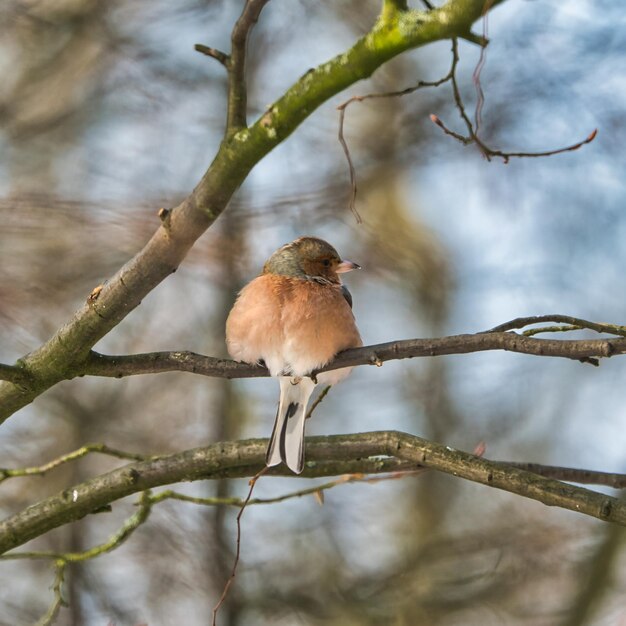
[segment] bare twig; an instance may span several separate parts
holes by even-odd
[[[238,565],[240,559],[241,537],[241,520],[243,513],[251,498],[256,483],[261,476],[267,472],[269,468],[266,466],[254,475],[249,482],[249,490],[247,495],[236,518],[237,527],[236,548],[235,556],[232,571],[226,583],[220,598],[214,607],[212,613],[212,626],[216,626],[217,615],[228,594],[229,590],[235,579]]]
[[[597,332],[626,337],[626,326],[606,323],[601,323],[589,321],[584,319],[566,315],[558,314],[548,314],[539,316],[519,317],[504,323],[484,332],[489,333],[496,333],[519,329],[531,325],[550,322],[569,325],[572,330],[587,329]],[[554,332],[543,329],[538,329],[547,332]]]
[[[475,87],[477,95],[477,100],[474,119],[475,121],[475,132],[478,133],[480,128],[481,122],[482,110],[484,103],[484,92],[481,83],[481,73],[486,61],[487,47],[482,45],[481,49],[479,59],[473,73],[472,77]],[[491,7],[492,0],[488,0],[485,4],[482,20],[483,30],[482,36],[485,41],[488,40],[488,12]]]
[[[62,595],[62,588],[64,581],[65,570],[67,563],[64,559],[57,559],[55,562],[55,576],[52,588],[54,594],[52,603],[44,615],[36,624],[36,626],[49,626],[54,623],[59,611],[62,606],[68,606]]]
[[[147,458],[143,455],[122,451],[108,446],[104,444],[92,443],[59,457],[39,466],[12,469],[0,468],[0,482],[13,477],[20,477],[36,475],[42,475],[68,462],[76,460],[94,452],[114,457],[121,459],[141,461]]]
[[[549,326],[538,328],[524,330],[522,334],[525,336],[534,336],[540,334],[546,333],[567,332],[578,330],[583,330],[585,327],[579,326],[566,325],[568,326]]]
[[[319,492],[326,491],[341,485],[356,483],[366,483],[373,484],[379,482],[398,479],[423,473],[427,468],[421,468],[396,471],[382,475],[370,475],[363,473],[343,475],[338,479],[307,488],[294,491],[278,496],[270,498],[252,498],[247,501],[237,497],[196,497],[169,490],[163,491],[151,496],[151,502],[156,503],[170,499],[206,506],[232,506],[239,507],[255,505],[263,505],[279,503],[288,500],[313,495]]]
[[[195,44],[194,49],[199,52],[207,56],[211,57],[215,59],[220,63],[228,70],[230,63],[230,56],[227,54],[217,49],[201,44]]]
[[[247,93],[245,69],[247,45],[250,32],[258,20],[262,10],[269,0],[247,0],[241,15],[234,26],[231,38],[232,47],[227,67],[229,72],[227,134],[247,126]]]
[[[120,528],[105,542],[82,552],[72,552],[62,553],[50,551],[41,551],[19,552],[0,555],[0,560],[47,559],[52,559],[66,563],[81,562],[89,560],[112,551],[124,543],[137,528],[146,521],[150,513],[153,503],[150,492],[146,490],[141,495],[138,501],[139,510],[126,520]]]
[[[345,139],[344,130],[345,113],[348,106],[355,102],[362,102],[369,99],[399,97],[413,93],[418,90],[424,88],[432,88],[437,87],[451,80],[454,74],[458,58],[456,46],[456,40],[453,40],[452,49],[452,62],[450,70],[445,76],[438,80],[434,81],[418,81],[415,85],[400,90],[387,92],[373,93],[353,96],[338,106],[339,118],[338,139],[341,145],[347,160],[349,169],[351,189],[349,207],[359,224],[362,223],[362,219],[356,208],[357,186],[356,174],[353,162],[349,148]],[[433,6],[428,6],[431,11]]]
[[[461,117],[467,129],[467,135],[465,136],[450,129],[437,115],[431,114],[430,119],[448,135],[465,145],[474,144],[478,147],[484,157],[489,161],[494,157],[500,157],[506,165],[511,158],[531,158],[546,157],[577,150],[583,146],[593,141],[598,133],[597,129],[593,130],[585,139],[566,147],[536,152],[507,152],[491,148],[477,135],[481,121],[481,113],[484,100],[484,94],[480,85],[480,73],[484,64],[485,56],[485,48],[483,47],[479,61],[474,72],[474,80],[478,93],[478,100],[475,115],[475,124],[471,121],[467,113],[459,88],[455,69],[452,73],[450,80],[452,86],[454,101]],[[486,13],[495,0],[490,0],[486,3],[483,19],[487,20]],[[453,54],[458,61],[458,52],[456,40],[453,40]]]
[[[489,148],[487,148],[487,156],[493,156],[502,158],[504,163],[508,163],[510,158],[530,158],[547,157],[577,150],[583,146],[592,142],[597,136],[598,130],[594,129],[586,138],[571,145],[561,148],[537,152],[506,152]],[[483,143],[482,148],[486,148]]]
[[[451,130],[443,123],[441,119],[434,114],[430,114],[431,121],[441,128],[444,132],[446,134],[454,138],[465,145],[472,143],[472,139],[464,136]]]
[[[147,490],[141,496],[139,500],[140,509],[124,522],[121,528],[106,542],[83,552],[73,553],[63,553],[44,551],[19,552],[1,555],[0,560],[50,559],[55,561],[55,578],[52,586],[54,597],[52,602],[45,615],[37,622],[37,626],[48,626],[54,623],[61,606],[69,606],[63,597],[62,590],[67,563],[85,561],[109,552],[120,546],[148,517],[153,503],[150,498],[150,494]]]
[[[348,162],[349,172],[350,177],[351,191],[349,203],[349,207],[355,218],[358,224],[361,224],[363,221],[356,207],[356,198],[358,189],[357,187],[356,174],[354,166],[347,143],[344,136],[344,129],[345,107],[339,109],[339,123],[338,138]]]
[[[309,419],[317,407],[324,399],[331,389],[331,385],[327,385],[320,393],[314,402],[311,406],[308,411],[305,419]]]

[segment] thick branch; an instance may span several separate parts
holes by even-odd
[[[348,350],[339,354],[335,360],[319,371],[327,371],[347,366],[370,365],[381,365],[385,361],[408,358],[474,353],[483,351],[502,350],[539,356],[559,357],[580,360],[614,356],[626,353],[626,338],[611,338],[591,340],[561,340],[530,337],[509,332],[487,332],[483,333],[458,335],[440,338],[402,340]],[[190,372],[210,377],[233,378],[265,377],[270,375],[266,368],[184,351],[180,352],[162,352],[115,356],[92,352],[90,357],[78,371],[77,375],[116,377],[174,371]]]
[[[616,498],[540,476],[509,465],[491,461],[407,434],[393,431],[383,431],[357,434],[307,438],[307,462],[302,477],[327,476],[329,464],[334,473],[363,472],[390,471],[386,457],[403,462],[405,468],[426,467],[543,502],[548,505],[560,507],[626,526],[626,503]],[[252,476],[263,466],[267,440],[256,439],[239,442],[226,442],[130,464],[77,485],[38,503],[0,523],[0,554],[52,529],[80,518],[128,495],[158,486],[179,482],[230,476]],[[291,475],[282,466],[271,470],[271,474]]]
[[[381,65],[404,51],[465,33],[482,14],[486,0],[450,0],[442,7],[428,12],[406,11],[387,20],[379,19],[373,28],[350,49],[305,74],[250,127],[228,135],[222,143],[210,167],[189,197],[172,210],[143,249],[102,286],[47,343],[24,357],[21,362],[36,381],[24,389],[8,382],[0,383],[0,422],[36,397],[57,383],[80,374],[82,362],[88,358],[91,348],[133,310],[151,290],[176,270],[193,244],[225,209],[233,194],[260,160],[285,139],[320,105],[355,82],[369,77]]]

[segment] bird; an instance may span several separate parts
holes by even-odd
[[[340,279],[340,274],[362,268],[356,262],[341,259],[335,248],[318,237],[302,236],[276,250],[264,264],[261,274],[249,282],[239,293],[226,321],[226,346],[233,359],[251,364],[265,364],[271,376],[279,378],[280,395],[276,417],[266,454],[266,465],[270,467],[284,463],[294,474],[300,474],[304,467],[304,434],[308,403],[317,384],[335,385],[349,375],[351,368],[342,368],[310,376],[314,372],[329,363],[340,351],[363,346],[352,309],[352,296]]]

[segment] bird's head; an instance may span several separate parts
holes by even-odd
[[[351,261],[341,259],[335,248],[325,241],[318,238],[305,236],[283,246],[272,254],[264,266],[263,273],[268,273],[323,282],[341,283],[338,274],[361,268],[359,265]]]

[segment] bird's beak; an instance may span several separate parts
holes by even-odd
[[[348,260],[344,260],[339,263],[336,269],[336,273],[343,273],[358,269],[361,269],[361,266],[358,264]]]

